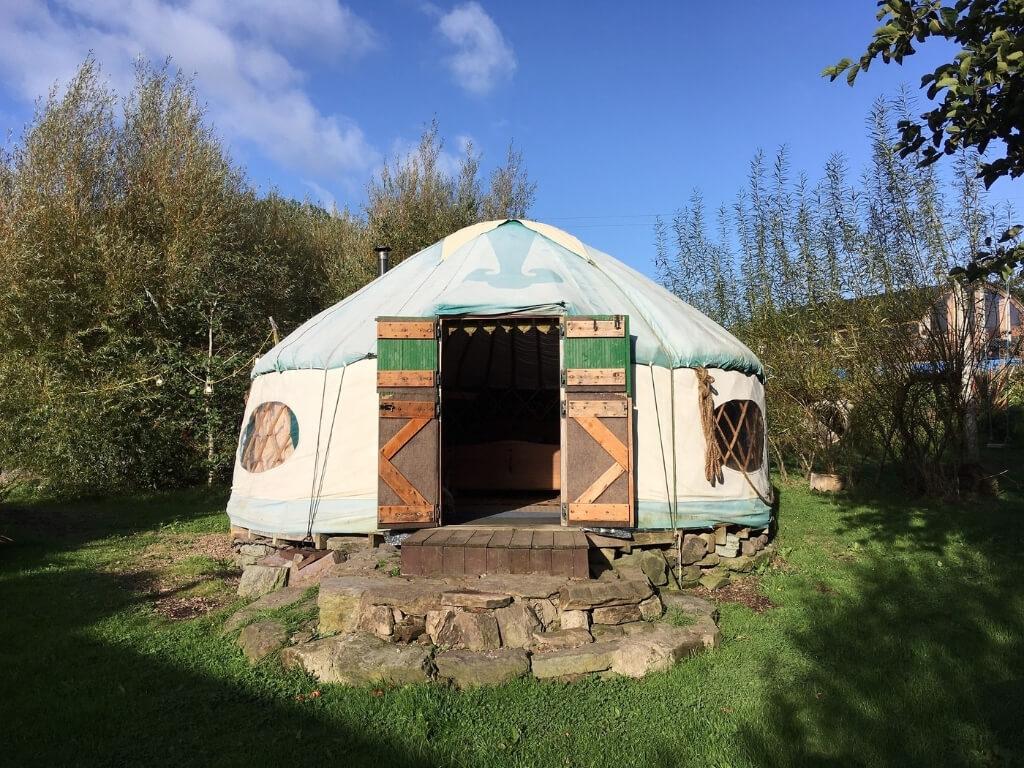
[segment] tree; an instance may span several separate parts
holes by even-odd
[[[939,0],[879,0],[877,18],[883,24],[876,30],[864,54],[856,61],[845,58],[822,72],[833,81],[844,73],[849,85],[879,57],[886,64],[894,61],[899,65],[929,39],[943,39],[961,49],[948,61],[922,77],[921,86],[934,106],[917,119],[907,116],[897,123],[900,134],[898,149],[903,157],[916,156],[921,167],[931,165],[944,155],[955,155],[966,149],[974,149],[983,155],[994,149],[996,157],[982,157],[977,173],[987,187],[1000,177],[1018,178],[1024,171],[1024,53],[1024,3],[1020,0],[958,0],[948,7]],[[990,238],[974,253],[971,263],[954,271],[971,279],[995,273],[1009,274],[1024,263],[1024,246],[1016,242],[1024,227],[1016,226],[1006,229],[996,243]]]
[[[140,65],[132,93],[119,101],[104,84],[96,62],[88,58],[64,92],[50,92],[21,136],[0,159],[0,323],[0,450],[5,470],[16,469],[59,489],[92,492],[193,483],[221,475],[232,463],[241,405],[253,356],[270,346],[273,321],[286,332],[333,301],[344,281],[338,273],[361,274],[353,266],[373,259],[358,236],[363,224],[274,194],[259,198],[229,158],[205,119],[190,80],[166,69]]]
[[[489,189],[482,201],[482,219],[487,220],[505,218],[510,219],[525,218],[535,198],[536,184],[529,179],[522,153],[516,149],[514,143],[509,142],[504,165],[498,167],[493,170],[490,179]]]
[[[281,336],[377,276],[372,245],[384,241],[404,257],[481,218],[524,216],[535,194],[521,155],[513,147],[482,190],[479,157],[468,144],[454,174],[445,173],[436,123],[427,129],[416,153],[389,165],[372,184],[364,217],[286,198],[275,191],[260,195],[226,152],[199,101],[192,81],[169,67],[140,63],[131,93],[121,100],[104,83],[98,63],[90,56],[64,90],[52,89],[21,134],[0,149],[0,358],[0,485],[16,474],[59,492],[100,493],[137,488],[170,487],[223,478],[233,465],[240,417],[253,361]]]
[[[981,292],[948,281],[953,254],[974,249],[996,225],[979,178],[977,152],[961,150],[948,183],[914,153],[905,156],[894,149],[897,122],[907,115],[907,98],[902,92],[892,103],[879,99],[868,116],[871,159],[858,178],[852,179],[841,154],[830,157],[818,182],[791,172],[784,146],[771,158],[756,152],[745,185],[730,208],[719,208],[717,234],[709,232],[703,197],[695,191],[670,222],[655,221],[658,274],[665,286],[731,330],[762,359],[773,396],[767,401],[771,449],[781,469],[795,462],[805,473],[816,469],[853,471],[860,465],[894,463],[909,481],[934,493],[957,493],[973,466],[976,441],[975,415],[982,396],[975,390],[979,375],[985,344],[979,344],[977,317],[983,315]],[[921,323],[939,298],[950,298],[956,309],[945,333],[921,333]]]
[[[374,243],[391,246],[394,260],[400,261],[461,228],[482,221],[498,218],[524,218],[533,202],[536,185],[529,180],[523,156],[510,143],[504,163],[492,171],[486,191],[482,189],[479,177],[480,159],[471,142],[466,144],[454,175],[445,170],[443,159],[444,142],[440,136],[438,123],[435,119],[425,129],[415,150],[389,161],[369,184],[365,212],[369,236]]]

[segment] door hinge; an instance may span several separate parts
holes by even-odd
[[[567,415],[567,404],[565,400],[560,400],[560,413],[562,418],[565,418]]]
[[[568,521],[568,504],[562,501],[560,509],[560,517],[563,524]]]

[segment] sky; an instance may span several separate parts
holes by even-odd
[[[653,215],[671,216],[699,188],[710,208],[734,199],[756,150],[788,146],[794,172],[805,171],[813,181],[830,153],[844,152],[853,171],[864,167],[869,150],[864,121],[873,100],[917,83],[950,52],[928,45],[902,67],[875,65],[851,87],[820,77],[821,70],[841,58],[860,55],[876,25],[874,0],[779,0],[775,2],[650,2],[571,1],[465,2],[294,0],[0,0],[0,132],[16,136],[31,116],[34,101],[67,79],[91,51],[115,90],[127,91],[135,57],[171,62],[193,76],[218,133],[257,186],[326,205],[360,207],[367,181],[385,160],[409,152],[427,123],[436,117],[446,142],[445,161],[452,165],[467,138],[481,154],[485,170],[500,162],[511,140],[523,153],[538,194],[530,217],[558,226],[648,274],[653,274]],[[999,181],[992,189],[993,202],[1008,200],[1024,211],[1024,182]]]

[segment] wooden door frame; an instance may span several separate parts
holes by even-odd
[[[437,444],[434,448],[435,457],[440,461],[440,419],[436,409],[440,392],[438,347],[434,347],[434,370],[403,368],[381,370],[381,348],[377,350],[376,384],[378,407],[378,430],[383,421],[402,420],[403,424],[383,444],[384,434],[378,431],[377,462],[377,524],[379,529],[403,529],[430,528],[440,525],[441,500],[443,490],[438,481],[436,500],[432,503],[423,494],[392,462],[396,455],[411,442],[432,422],[437,422]],[[385,340],[406,340],[439,343],[437,337],[438,319],[437,315],[429,317],[382,316],[375,318],[378,345]],[[384,484],[391,489],[389,493],[399,498],[400,503],[382,504],[381,489]],[[431,516],[429,520],[397,520],[403,512],[409,515]],[[392,401],[384,417],[386,398]]]
[[[569,503],[567,485],[568,468],[567,463],[568,421],[567,410],[567,394],[566,383],[561,374],[565,369],[565,343],[564,324],[567,314],[563,314],[560,321],[562,325],[559,336],[559,382],[560,446],[560,523],[562,527],[570,527],[568,516]]]
[[[570,321],[576,316],[564,312],[561,316],[561,327],[559,351],[561,416],[560,421],[561,443],[560,459],[561,469],[561,523],[563,527],[578,528],[587,527],[586,521],[570,522],[569,505],[575,501],[568,497],[568,460],[569,394],[566,381],[562,375],[566,370],[565,353],[566,329]],[[636,528],[636,460],[634,434],[634,408],[632,359],[628,315],[621,315],[627,319],[624,334],[627,347],[627,357],[625,367],[625,387],[623,392],[626,404],[626,448],[628,456],[628,465],[626,469],[628,488],[628,528]],[[606,527],[596,522],[594,527]],[[585,391],[572,394],[587,394]]]

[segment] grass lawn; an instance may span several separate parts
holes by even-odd
[[[641,681],[586,682],[574,685],[526,682],[463,694],[432,685],[373,691],[320,685],[303,674],[283,672],[274,658],[253,669],[218,629],[234,603],[216,533],[227,531],[223,492],[192,491],[112,501],[8,506],[0,511],[0,531],[15,541],[0,548],[0,763],[7,765],[352,765],[751,766],[808,764],[1013,766],[1024,762],[1024,501],[1019,485],[999,499],[957,506],[922,505],[904,493],[829,499],[785,486],[780,517],[782,562],[761,576],[758,588],[775,606],[758,614],[738,602],[722,604],[723,647]],[[193,547],[186,558],[172,555],[182,543]],[[215,609],[188,619],[196,607]]]

